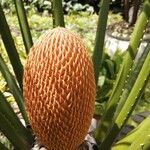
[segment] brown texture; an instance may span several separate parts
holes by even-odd
[[[94,108],[95,90],[95,83],[92,63],[89,56],[87,54],[86,49],[81,39],[77,36],[66,29],[58,27],[52,30],[48,30],[45,34],[43,34],[31,49],[31,51],[28,57],[24,72],[24,80],[23,85],[25,105],[28,113],[32,128],[36,135],[47,148],[49,150],[75,150],[83,141],[87,133],[92,117]]]

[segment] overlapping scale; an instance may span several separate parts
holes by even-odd
[[[87,133],[92,117],[94,108],[95,90],[96,92],[95,86],[94,75],[92,63],[86,51],[86,49],[81,39],[76,35],[64,28],[59,27],[52,30],[49,30],[39,38],[39,39],[32,47],[25,66],[23,87],[24,93],[24,97],[26,108],[28,113],[32,128],[36,135],[38,137],[48,150],[75,150],[83,141]]]

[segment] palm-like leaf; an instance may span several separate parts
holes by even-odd
[[[18,82],[21,88],[22,88],[22,83],[23,71],[23,67],[20,60],[17,50],[15,46],[14,40],[13,39],[8,25],[3,11],[0,3],[0,23],[1,21],[0,26],[0,33],[4,44],[8,55],[13,68],[15,74]]]

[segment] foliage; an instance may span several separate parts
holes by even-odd
[[[136,90],[140,90],[135,86],[139,83],[136,83],[140,81],[135,77],[136,81],[132,78],[134,70],[132,72],[133,60],[137,52],[137,49],[140,43],[140,41],[143,35],[143,29],[144,31],[146,26],[149,19],[150,15],[147,11],[147,7],[149,6],[149,1],[145,1],[143,11],[138,19],[137,23],[136,24],[135,29],[132,35],[127,52],[125,56],[117,78],[113,87],[113,90],[110,97],[109,97],[103,118],[102,122],[99,126],[97,131],[96,132],[96,138],[99,145],[102,141],[101,148],[104,149],[109,149],[114,140],[124,124],[130,115],[134,108],[138,100],[138,98],[142,91],[133,91]],[[141,89],[146,83],[144,84],[145,79],[143,78],[142,77],[141,84]],[[148,71],[146,75],[147,76],[146,78],[148,78],[149,73],[148,69],[147,71]],[[117,113],[117,117],[113,119],[115,113]],[[147,59],[149,59],[149,56],[147,56]],[[118,107],[119,109],[121,111],[118,111]],[[126,92],[126,90],[128,91],[130,92]],[[145,67],[144,64],[143,67]],[[119,101],[119,106],[118,104]]]
[[[10,9],[13,5],[11,0],[2,0],[1,2],[1,6],[6,9]]]
[[[67,2],[63,2],[64,9],[65,13],[72,13],[76,14],[82,12],[80,11],[85,11],[91,13],[95,12],[94,11],[93,7],[87,4],[83,5],[79,3],[74,3],[71,1]]]
[[[107,101],[110,96],[111,90],[113,86],[113,84],[115,80],[120,68],[120,64],[122,63],[122,59],[124,54],[122,54],[118,49],[118,52],[117,50],[113,56],[110,56],[106,53],[103,58],[104,59],[102,63],[102,68],[100,72],[98,84],[98,88],[97,97],[96,101],[100,103],[105,102]]]
[[[65,14],[72,13],[79,13],[79,11],[85,11],[91,13],[92,13],[96,12],[98,15],[99,9],[99,5],[101,0],[83,0],[85,1],[79,0],[63,0],[63,4],[64,12]],[[23,0],[25,7],[26,11],[27,10],[35,9],[37,11],[35,12],[46,13],[44,12],[52,13],[52,5],[51,1],[47,0]],[[121,0],[110,0],[110,9],[114,11],[115,12],[120,12],[122,8],[121,3],[122,5]],[[9,9],[9,10],[14,12],[15,10],[14,6],[12,2],[12,0],[2,0],[1,4],[3,8],[5,8]]]
[[[50,5],[52,5],[50,1],[48,0],[34,0],[30,2],[32,6],[33,5],[38,11],[39,12],[44,12],[42,11],[46,10],[50,12],[52,12],[52,6]]]

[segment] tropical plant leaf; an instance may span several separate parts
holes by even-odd
[[[149,21],[150,17],[150,11],[148,11],[150,8],[150,2],[149,0],[145,0],[144,2],[143,9],[135,25],[135,28],[131,37],[131,39],[129,43],[129,47],[128,48],[125,56],[124,57],[123,62],[122,64],[116,80],[110,97],[108,101],[107,100],[107,104],[101,124],[99,124],[99,126],[96,131],[95,135],[96,139],[99,144],[104,140],[104,138],[108,133],[113,123],[113,119],[112,119],[114,116],[116,108],[121,96],[125,85],[130,73],[131,68],[133,64],[133,59],[134,61],[137,51],[138,53],[138,48],[144,33],[143,31],[144,31]]]
[[[0,33],[4,44],[8,55],[12,66],[18,82],[21,88],[22,88],[22,83],[23,71],[23,67],[20,60],[18,53],[16,49],[15,44],[13,39],[8,25],[4,14],[3,10],[1,6],[1,3],[0,6]]]
[[[129,133],[128,134],[128,135],[116,143],[112,148],[112,150],[123,150],[132,149],[130,150],[134,149],[138,150],[143,149],[148,150],[148,149],[150,145],[150,136],[149,138],[150,130],[149,126],[150,122],[150,116],[149,116],[143,121],[142,121],[140,125]]]
[[[144,63],[146,58],[150,51],[150,43],[149,43],[144,50],[143,54],[142,55],[139,59],[137,63],[133,65],[130,77],[127,82],[127,84],[126,84],[120,100],[117,107],[114,117],[115,118],[117,117],[123,106],[124,105],[129,94],[132,89],[135,82]]]
[[[110,0],[102,0],[101,3],[99,15],[97,30],[96,35],[95,45],[93,54],[92,58],[94,67],[95,76],[96,86],[98,83],[99,74],[102,62],[103,52],[104,46],[105,34],[107,22],[109,8],[109,4]]]
[[[102,143],[100,147],[103,149],[109,149],[111,146],[114,140],[117,136],[123,126],[126,122],[136,105],[147,83],[146,81],[148,80],[150,72],[149,61],[150,63],[150,51],[146,58],[143,65],[135,82],[128,96],[124,105],[120,111],[114,122],[114,123],[108,134]]]
[[[26,53],[28,54],[30,49],[33,44],[32,38],[29,26],[27,19],[26,13],[24,7],[22,0],[12,0],[14,1],[17,14],[20,27],[20,28],[22,35],[24,43],[25,49],[26,49]]]
[[[103,111],[103,107],[101,103],[95,102],[95,108],[94,115],[98,116],[102,116]]]
[[[107,70],[109,78],[114,79],[115,77],[115,63],[112,61],[108,59],[106,59],[105,62],[105,66]]]
[[[23,97],[22,93],[17,84],[16,81],[10,72],[3,59],[0,54],[0,70],[2,73],[2,74],[7,82],[11,92],[13,95],[17,103],[23,117],[26,123],[27,124],[28,124],[28,120],[24,105],[23,101]]]
[[[19,150],[19,149],[24,150],[28,150],[32,147],[31,146],[18,132],[17,129],[14,128],[13,124],[11,124],[11,123],[7,118],[4,113],[3,115],[0,111],[0,129],[4,135],[8,138],[11,143],[12,143],[16,150],[18,149]]]
[[[6,117],[7,116],[8,119],[20,135],[30,143],[34,142],[33,141],[33,137],[31,133],[28,129],[24,127],[17,116],[14,112],[12,108],[3,95],[1,91],[0,92],[0,111],[3,115],[4,113]]]

